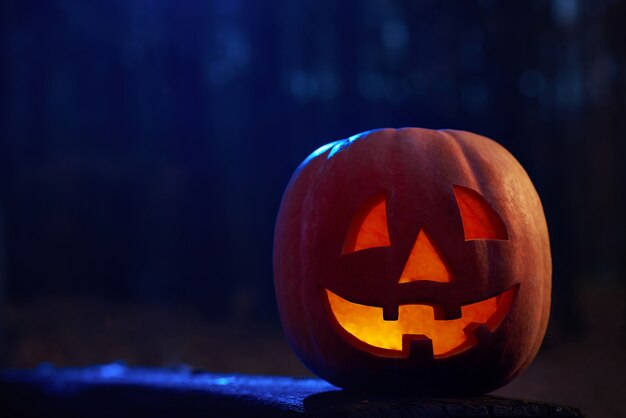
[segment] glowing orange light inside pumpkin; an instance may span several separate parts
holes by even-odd
[[[409,282],[419,280],[426,280],[438,282],[447,282],[451,281],[451,275],[445,263],[428,235],[422,229],[419,233],[399,281],[401,283]]]
[[[360,208],[353,218],[345,238],[342,254],[345,254],[369,248],[389,246],[390,242],[388,230],[386,211],[385,194],[381,193],[372,197],[364,204]]]
[[[436,358],[442,358],[460,353],[478,343],[474,333],[475,325],[485,324],[492,332],[502,323],[512,304],[518,287],[514,287],[494,297],[461,306],[461,318],[446,320],[436,320],[433,306],[422,304],[408,304],[398,306],[398,320],[384,320],[383,308],[353,303],[326,289],[330,308],[338,324],[348,333],[360,341],[374,348],[386,350],[392,355],[408,355],[402,337],[409,335],[424,335],[432,341],[433,353]],[[354,215],[345,238],[342,255],[368,248],[390,246],[387,222],[385,192],[369,198]],[[494,210],[478,192],[462,186],[453,186],[463,223],[465,240],[480,239],[509,239],[503,222]],[[405,283],[420,280],[440,282],[451,282],[453,278],[448,266],[429,235],[422,229],[417,236],[398,283]]]
[[[495,211],[477,191],[461,186],[455,185],[453,187],[455,195],[461,214],[465,236],[465,240],[484,239],[491,239],[508,240],[508,235],[504,223]]]
[[[513,287],[501,294],[485,300],[462,306],[462,317],[454,320],[435,320],[433,307],[426,305],[400,305],[399,310],[399,316],[397,321],[384,321],[382,308],[363,305],[350,302],[328,290],[326,290],[331,309],[337,321],[342,328],[357,339],[371,346],[399,352],[403,350],[403,335],[424,335],[432,340],[434,356],[440,358],[459,353],[459,349],[464,351],[477,343],[476,337],[470,332],[466,333],[465,328],[473,323],[484,324],[492,331],[498,328],[508,312],[513,302],[517,287]]]

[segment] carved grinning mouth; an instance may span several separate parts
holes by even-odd
[[[374,351],[384,356],[397,357],[410,357],[410,342],[419,337],[426,338],[432,342],[433,355],[436,360],[459,354],[478,344],[478,339],[474,333],[484,324],[492,334],[500,325],[508,314],[517,294],[518,285],[485,300],[461,306],[462,315],[459,319],[443,320],[435,319],[433,306],[421,304],[400,305],[398,319],[391,321],[383,320],[383,308],[350,302],[325,288],[330,311],[341,328],[351,336],[363,343],[366,350]]]

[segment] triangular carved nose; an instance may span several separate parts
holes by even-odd
[[[429,237],[424,230],[421,230],[414,244],[401,276],[399,283],[403,283],[421,280],[425,280],[439,282],[451,282],[452,276],[445,262]]]

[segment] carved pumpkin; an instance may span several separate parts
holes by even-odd
[[[549,315],[551,284],[551,260],[547,228],[540,200],[525,170],[505,149],[490,139],[467,132],[409,128],[371,131],[325,145],[309,156],[294,173],[282,200],[275,231],[274,268],[277,301],[286,336],[301,360],[316,374],[343,388],[406,391],[432,395],[474,394],[492,390],[508,382],[532,361],[543,339]]]

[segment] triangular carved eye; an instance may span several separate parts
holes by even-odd
[[[386,194],[382,192],[371,197],[362,205],[354,216],[352,220],[345,238],[343,247],[342,254],[346,254],[369,248],[390,246],[390,241],[388,231],[386,208]]]
[[[491,239],[498,240],[508,240],[508,234],[505,226],[501,218],[486,200],[476,191],[466,187],[455,185],[453,187],[458,206],[460,211],[464,230],[465,240]]]

